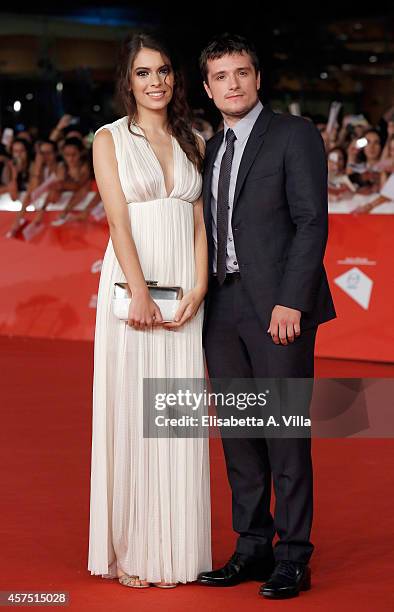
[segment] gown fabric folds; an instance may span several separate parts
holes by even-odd
[[[126,281],[116,257],[110,237],[104,256],[98,293],[94,350],[93,408],[88,568],[90,573],[107,578],[115,578],[117,565],[129,574],[149,581],[186,582],[195,580],[199,572],[212,568],[211,553],[209,468],[208,438],[143,438],[142,394],[144,378],[204,378],[202,339],[203,305],[192,320],[175,332],[158,328],[147,331],[137,331],[113,315],[111,305],[114,282]],[[181,286],[185,293],[195,285],[193,204],[200,196],[202,184],[201,176],[186,156],[176,139],[172,136],[174,185],[170,194],[166,193],[163,171],[154,152],[138,126],[132,125],[130,134],[127,116],[101,127],[109,130],[113,137],[120,181],[128,207],[131,229],[145,278],[166,285]]]

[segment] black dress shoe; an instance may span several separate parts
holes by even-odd
[[[259,594],[267,598],[276,599],[283,599],[298,596],[300,591],[305,591],[311,589],[311,570],[307,564],[288,560],[283,560],[276,563],[275,569],[267,582],[260,587]]]
[[[246,555],[235,552],[227,563],[222,568],[213,571],[201,572],[197,578],[197,582],[202,585],[224,587],[237,585],[248,580],[266,580],[271,574],[274,567],[274,557],[265,557],[260,559],[252,558]]]

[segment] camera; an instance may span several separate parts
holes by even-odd
[[[356,140],[356,148],[359,149],[363,148],[367,146],[368,142],[367,138],[363,137]]]

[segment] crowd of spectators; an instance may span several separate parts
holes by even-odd
[[[9,127],[0,132],[0,194],[8,194],[13,201],[21,201],[21,206],[6,236],[15,237],[26,225],[26,210],[36,210],[31,226],[42,226],[47,205],[63,204],[58,216],[50,222],[55,226],[72,221],[83,221],[89,218],[103,219],[104,215],[93,171],[91,149],[94,133],[84,134],[78,129],[70,115],[64,115],[46,138],[40,138],[34,128],[20,130],[15,134]],[[394,200],[394,107],[386,112],[377,125],[371,125],[364,115],[344,115],[341,121],[331,121],[322,117],[306,117],[314,121],[321,133],[327,153],[329,202],[336,203],[355,201],[353,212],[360,214],[369,213],[383,203]],[[197,109],[194,114],[194,127],[208,140],[214,133],[213,126],[205,119],[203,110]],[[360,205],[360,195],[368,197],[366,202]],[[92,214],[101,207],[101,213],[97,215]]]
[[[364,115],[345,115],[341,122],[336,121],[331,125],[323,121],[317,125],[321,132],[326,148],[328,164],[328,186],[329,202],[336,203],[353,201],[358,203],[361,199],[357,196],[369,196],[364,198],[366,202],[362,204],[355,204],[352,213],[369,213],[382,204],[394,200],[394,106],[385,113],[376,126],[370,124]]]
[[[49,204],[59,204],[63,194],[67,194],[64,205],[57,218],[51,221],[54,226],[71,220],[80,221],[87,219],[92,210],[100,203],[100,198],[94,177],[91,152],[92,134],[84,135],[72,125],[72,116],[64,115],[46,139],[34,138],[34,130],[27,129],[17,132],[15,137],[10,129],[4,129],[0,151],[0,194],[8,193],[12,200],[20,200],[21,208],[17,213],[7,236],[15,237],[26,225],[26,211],[31,204],[37,212],[29,225],[34,226],[42,225],[44,216]],[[88,194],[92,194],[83,210],[78,210],[78,205],[87,200]]]

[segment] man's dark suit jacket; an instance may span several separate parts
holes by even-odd
[[[336,315],[323,263],[328,231],[327,178],[327,164],[323,141],[316,127],[304,118],[275,113],[266,104],[255,123],[244,150],[237,178],[232,217],[232,227],[239,270],[247,292],[250,296],[265,333],[268,328],[273,307],[277,304],[301,310],[301,331],[334,318]],[[209,270],[212,271],[213,245],[211,215],[211,186],[214,161],[223,138],[222,130],[209,140],[206,147],[203,191],[204,203],[204,216],[208,240]],[[209,313],[210,292],[209,288],[205,306],[205,321]],[[213,278],[210,272],[210,289]]]

